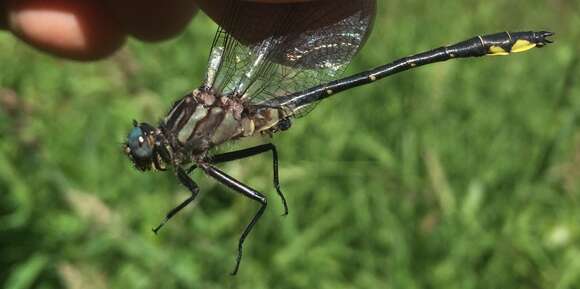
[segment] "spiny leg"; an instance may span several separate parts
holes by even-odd
[[[288,207],[286,199],[281,190],[279,180],[278,154],[276,148],[272,143],[270,143],[261,145],[245,149],[221,154],[213,156],[207,160],[213,164],[232,161],[249,157],[270,151],[272,151],[273,165],[273,183],[275,188],[283,203],[284,209],[284,215],[288,215]]]
[[[211,165],[204,164],[200,166],[205,170],[205,172],[209,175],[221,183],[246,197],[258,202],[262,205],[257,212],[245,228],[238,242],[238,253],[234,270],[232,271],[231,275],[237,274],[241,261],[244,241],[267,207],[267,201],[264,195],[245,185]]]
[[[156,227],[152,229],[155,234],[176,214],[194,200],[198,194],[199,188],[195,182],[188,176],[182,168],[177,168],[176,174],[180,182],[191,192],[191,196],[184,201],[176,207],[169,211],[166,215],[163,221]]]

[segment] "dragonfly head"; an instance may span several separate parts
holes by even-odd
[[[139,123],[134,120],[133,123],[133,127],[127,138],[127,142],[124,145],[124,151],[138,170],[145,171],[155,168],[161,170],[166,169],[161,164],[163,161],[160,155],[158,137],[154,127],[146,123]]]

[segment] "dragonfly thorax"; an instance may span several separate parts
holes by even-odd
[[[226,142],[244,137],[275,132],[283,130],[289,126],[289,120],[285,120],[280,109],[247,105],[241,97],[223,96],[216,95],[203,88],[194,91],[176,102],[157,129],[148,124],[134,122],[134,126],[127,139],[125,146],[125,151],[137,168],[144,171],[154,168],[160,170],[164,170],[168,164],[180,166],[187,163],[203,161],[210,149]]]

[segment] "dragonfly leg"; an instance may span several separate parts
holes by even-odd
[[[203,164],[201,166],[207,174],[236,192],[241,194],[246,197],[260,203],[260,208],[245,228],[240,237],[238,244],[238,252],[235,267],[231,274],[232,275],[237,274],[241,261],[244,241],[267,207],[267,198],[259,192],[245,185],[211,165]]]
[[[192,165],[188,170],[187,168],[186,174],[188,175],[192,173],[197,167],[197,165]]]
[[[278,155],[276,147],[271,143],[261,145],[245,149],[212,156],[208,161],[213,164],[232,161],[249,157],[270,151],[272,152],[273,164],[273,183],[275,188],[283,203],[284,209],[284,215],[288,215],[288,207],[286,199],[281,190],[279,180],[279,176]]]
[[[199,188],[195,182],[190,178],[182,168],[177,168],[176,174],[180,182],[191,192],[191,196],[189,197],[177,206],[168,212],[162,222],[156,227],[152,229],[155,234],[176,214],[194,200],[198,194]]]

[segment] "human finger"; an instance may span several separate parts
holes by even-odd
[[[206,14],[238,40],[245,44],[258,42],[271,36],[273,27],[278,27],[276,33],[293,33],[317,29],[337,22],[360,11],[362,6],[374,6],[375,0],[360,0],[356,1],[350,0],[254,0],[250,1],[234,0],[197,0],[199,6]],[[282,21],[291,21],[292,25],[283,25]],[[371,12],[375,9],[366,9]],[[292,11],[290,15],[288,11]]]
[[[144,41],[156,41],[168,39],[178,34],[184,30],[197,10],[194,0],[168,0],[161,2],[158,0],[106,0],[105,2],[119,23],[129,35]]]
[[[7,0],[5,4],[7,19],[6,23],[11,31],[17,36],[28,43],[40,49],[59,56],[80,60],[92,60],[104,57],[114,52],[123,44],[126,36],[124,30],[120,27],[104,5],[100,1],[80,0]]]

